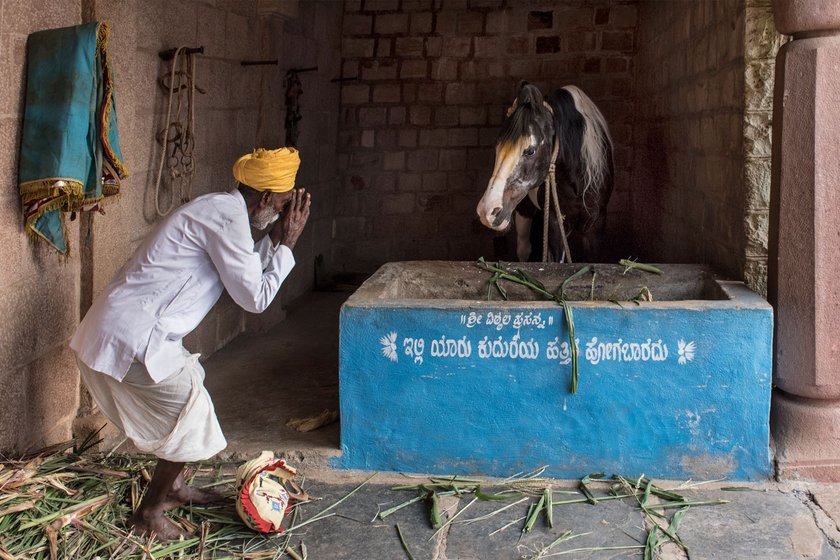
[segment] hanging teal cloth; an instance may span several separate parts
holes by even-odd
[[[27,85],[19,167],[19,184],[23,205],[26,230],[35,237],[44,239],[62,254],[69,250],[62,212],[97,209],[102,198],[118,193],[120,180],[127,176],[119,146],[112,70],[107,59],[107,41],[109,29],[106,23],[95,23],[38,32],[29,35],[27,43]]]

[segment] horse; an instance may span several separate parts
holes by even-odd
[[[476,210],[482,223],[493,230],[506,231],[514,222],[517,241],[517,258],[521,261],[530,260],[532,245],[530,233],[532,222],[541,213],[548,199],[545,192],[549,187],[550,171],[554,171],[556,179],[556,198],[563,221],[558,220],[558,205],[549,204],[548,255],[554,261],[571,260],[569,245],[584,262],[593,261],[598,257],[600,241],[606,224],[606,210],[614,185],[613,144],[605,118],[592,100],[577,87],[571,85],[558,89],[545,98],[536,86],[522,81],[517,96],[508,110],[497,137],[495,149],[496,157],[492,176]],[[562,239],[568,231],[568,246]]]

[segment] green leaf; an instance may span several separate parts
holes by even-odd
[[[525,525],[522,531],[523,533],[527,533],[531,531],[540,513],[543,508],[545,500],[545,495],[542,495],[539,501],[536,505],[532,504],[531,508],[529,508],[529,513],[526,519]]]
[[[650,498],[652,486],[652,481],[648,480],[645,488],[642,500],[640,501],[640,505],[644,508],[647,504],[647,503]]]
[[[542,282],[535,278],[525,271],[517,268],[516,271],[520,276],[524,280],[540,288],[541,289],[545,290],[545,286]]]
[[[655,550],[658,544],[658,539],[657,532],[659,528],[656,524],[651,529],[648,535],[645,546],[644,553],[644,560],[655,560]]]
[[[384,520],[384,518],[407,506],[424,500],[427,497],[422,495],[411,499],[398,505],[388,509],[380,512],[378,516],[380,520]]]
[[[581,483],[588,484],[594,480],[599,480],[605,478],[605,473],[601,472],[596,473],[592,473],[585,476],[581,479]]]
[[[430,509],[430,518],[431,524],[433,529],[438,529],[441,525],[442,521],[439,508],[439,501],[437,493],[432,491],[429,496],[431,508]]]
[[[580,489],[586,498],[587,502],[593,505],[597,505],[597,501],[593,494],[591,493],[586,485],[580,484]]]
[[[549,528],[553,528],[554,525],[553,520],[553,502],[552,491],[550,487],[546,487],[544,491],[543,501],[544,501],[547,521]]]
[[[648,509],[664,509],[677,507],[690,506],[720,505],[729,503],[729,500],[710,500],[706,501],[700,500],[687,500],[682,502],[668,502],[656,504],[652,504],[645,507]]]
[[[568,284],[583,275],[593,270],[593,267],[590,265],[586,265],[574,273],[563,281],[558,289],[557,293],[560,299],[565,299],[565,289]]]
[[[508,300],[508,296],[506,290],[499,284],[498,280],[494,280],[494,284],[497,289],[504,300]]]
[[[571,358],[572,377],[571,384],[571,390],[572,394],[576,394],[578,386],[578,351],[575,339],[575,330],[573,313],[571,308],[566,300],[562,300],[562,304],[567,325]]]
[[[651,265],[641,263],[628,259],[621,259],[619,262],[620,265],[625,266],[624,274],[631,269],[636,269],[655,274],[662,275],[663,271]]]
[[[668,530],[671,533],[676,534],[678,531],[684,516],[687,512],[689,508],[687,507],[676,512],[672,518]]]
[[[396,524],[395,526],[398,534],[399,539],[404,549],[409,560],[414,560],[414,558],[410,551],[406,541],[400,528],[399,524]]]

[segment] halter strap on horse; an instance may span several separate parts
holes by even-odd
[[[551,158],[548,172],[545,181],[545,191],[543,209],[544,216],[543,225],[543,245],[542,262],[549,262],[549,230],[550,208],[553,202],[554,209],[557,216],[563,246],[563,250],[566,262],[573,263],[564,226],[564,217],[560,208],[556,184],[556,160],[558,156],[560,143],[557,134],[555,134]]]

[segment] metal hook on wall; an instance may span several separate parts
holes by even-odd
[[[278,65],[280,60],[274,59],[271,60],[242,60],[240,65],[244,66],[269,65]]]
[[[159,51],[159,57],[165,61],[172,59],[178,50],[177,48],[167,49],[169,50]],[[181,54],[204,54],[204,49],[203,45],[198,47],[188,47],[181,50]]]
[[[296,147],[298,136],[298,123],[302,117],[300,111],[299,98],[303,92],[302,85],[299,78],[299,74],[304,72],[317,71],[319,67],[315,66],[314,67],[296,68],[289,69],[284,77],[286,106],[285,129],[286,127],[286,146]]]

